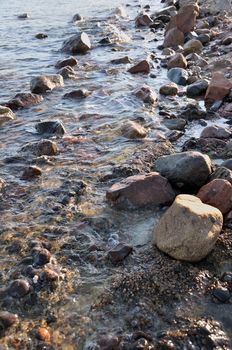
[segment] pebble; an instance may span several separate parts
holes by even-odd
[[[19,315],[15,314],[5,311],[0,311],[0,330],[3,325],[4,330],[10,327],[16,323],[18,322],[18,316]]]
[[[218,287],[213,289],[212,294],[219,302],[224,303],[228,302],[230,298],[230,293],[228,289],[223,287]]]
[[[28,281],[23,279],[19,279],[12,281],[9,286],[8,285],[7,291],[9,295],[15,298],[19,298],[23,297],[29,293],[30,289],[30,285]]]
[[[21,179],[22,180],[31,180],[38,177],[42,175],[42,171],[41,168],[40,168],[36,166],[30,166],[26,168],[25,169],[22,174]]]
[[[36,332],[36,338],[44,342],[49,343],[50,343],[51,339],[51,337],[50,333],[47,328],[43,327],[39,327]]]
[[[132,246],[123,243],[119,243],[118,245],[108,252],[108,256],[111,261],[111,262],[116,263],[120,262],[123,260],[132,252],[133,248]]]

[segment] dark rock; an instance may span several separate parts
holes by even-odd
[[[77,65],[78,62],[77,59],[71,56],[71,57],[66,58],[63,60],[58,61],[55,66],[56,68],[60,69],[64,67],[68,66],[72,67]]]
[[[28,13],[24,13],[19,15],[18,14],[18,19],[26,19],[30,18],[29,14]]]
[[[26,108],[39,103],[43,101],[43,96],[37,94],[29,93],[17,93],[14,98],[8,101],[5,105],[13,110],[16,110],[22,108]]]
[[[182,109],[180,113],[180,117],[188,121],[203,119],[207,118],[207,112],[206,112],[198,106],[193,104],[188,104]]]
[[[215,179],[224,179],[228,181],[232,184],[232,171],[223,166],[221,166],[217,168],[212,174],[210,178],[211,181]]]
[[[182,131],[184,130],[187,123],[186,120],[185,120],[181,118],[174,118],[172,119],[166,119],[164,120],[164,124],[168,129],[173,130],[177,130]]]
[[[184,133],[184,132],[176,130],[173,130],[169,132],[165,135],[167,139],[171,142],[175,142],[176,141],[185,134]]]
[[[40,266],[42,266],[50,262],[51,258],[51,254],[48,249],[42,248],[35,248],[33,251],[34,259],[36,264]]]
[[[54,155],[58,152],[56,143],[52,141],[44,139],[44,140],[32,142],[27,144],[21,148],[21,151],[24,152],[29,152],[34,154],[38,156],[47,155]]]
[[[37,177],[42,175],[42,171],[39,167],[35,166],[30,166],[26,168],[23,172],[22,177],[21,175],[21,180],[31,180]]]
[[[232,42],[232,36],[227,36],[224,40],[223,38],[222,45],[230,45]]]
[[[230,293],[228,289],[223,287],[218,287],[213,289],[212,294],[219,302],[224,303],[228,302],[230,298]]]
[[[205,33],[201,33],[203,34],[199,34],[197,39],[203,44],[201,45],[205,45],[209,43],[211,39],[210,40],[210,35]]]
[[[39,134],[55,135],[62,136],[66,133],[63,123],[59,121],[48,120],[46,121],[42,121],[36,124],[35,127],[35,128]]]
[[[118,244],[118,245],[108,252],[108,256],[111,261],[111,262],[116,263],[120,262],[123,260],[132,252],[133,248],[132,246],[121,243]]]
[[[16,323],[18,322],[18,316],[19,315],[15,314],[5,311],[0,311],[0,329],[6,329],[10,327]]]
[[[31,88],[31,91],[36,94],[44,93],[48,91],[52,91],[53,89],[61,87],[64,85],[63,78],[61,75],[55,74],[57,75],[44,75],[36,77],[32,79],[30,84]]]
[[[30,285],[27,280],[22,279],[19,279],[12,281],[8,287],[7,286],[7,291],[9,295],[15,298],[19,298],[23,297],[29,293],[30,291]]]
[[[111,60],[111,63],[114,64],[125,64],[132,63],[132,60],[127,56],[117,59],[115,59]]]
[[[62,50],[63,52],[67,52],[73,54],[84,54],[91,49],[91,43],[89,38],[87,34],[83,32],[82,33],[76,34],[72,36],[72,37],[68,39],[63,43]]]
[[[187,84],[188,78],[188,72],[185,70],[181,68],[173,68],[169,70],[167,75],[170,80],[175,83],[179,85],[181,85],[185,86]]]
[[[98,349],[105,350],[120,350],[120,346],[121,338],[116,336],[108,335],[103,335],[99,337],[97,341],[98,347]]]
[[[202,95],[205,94],[206,91],[208,87],[208,83],[209,84],[207,80],[198,80],[192,84],[188,85],[187,90],[186,88],[186,93],[188,97],[197,97]]]
[[[149,27],[152,23],[153,22],[151,18],[148,14],[144,13],[142,13],[138,15],[135,21],[136,26],[138,27],[143,26],[147,26]]]
[[[145,85],[140,88],[134,91],[134,95],[138,98],[142,100],[145,103],[153,104],[157,103],[157,101],[158,99],[156,94],[149,86]]]
[[[88,97],[91,93],[91,92],[85,89],[77,89],[79,90],[74,90],[70,92],[65,94],[63,97],[63,98],[68,99],[73,99],[78,100]]]
[[[232,170],[232,158],[228,159],[221,164],[221,167],[224,167],[230,170]]]
[[[77,75],[74,69],[70,66],[66,66],[62,68],[61,68],[58,73],[65,79],[77,79]]]
[[[48,35],[43,33],[38,33],[35,37],[35,38],[40,39],[44,39],[48,37]]]
[[[74,15],[72,19],[73,22],[77,22],[83,20],[83,17],[79,14],[78,13]]]
[[[149,60],[144,60],[140,62],[139,63],[132,67],[128,70],[129,73],[134,74],[140,73],[149,74],[150,72],[150,65],[148,61]]]
[[[211,157],[216,158],[223,158],[223,155],[225,151],[226,146],[226,142],[223,140],[218,139],[214,138],[190,138],[190,139],[186,141],[183,145],[182,149],[183,151],[196,150],[210,155]]]

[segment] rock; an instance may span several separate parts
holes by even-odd
[[[198,97],[204,95],[208,87],[208,83],[209,84],[207,80],[197,80],[197,81],[187,86],[186,93],[188,97],[193,98]]]
[[[1,178],[0,179],[0,193],[1,193],[6,185],[5,181]]]
[[[117,263],[122,261],[132,252],[133,248],[132,246],[121,243],[118,244],[118,245],[108,252],[108,258],[112,261],[110,262]]]
[[[155,172],[144,175],[137,175],[129,177],[120,182],[115,184],[107,191],[106,196],[107,200],[113,205],[121,209],[130,209],[143,207],[150,206],[157,206],[168,205],[173,202],[175,197],[175,193],[172,188],[167,179],[166,179],[159,174]]]
[[[219,302],[224,303],[228,302],[230,298],[230,293],[228,289],[221,286],[216,288],[215,287],[212,291],[212,294],[214,298],[216,298]]]
[[[168,48],[164,48],[162,52],[162,55],[167,56],[171,56],[175,55],[175,51],[173,49],[166,47]]]
[[[39,327],[36,332],[36,338],[46,343],[50,343],[51,339],[51,336],[47,328],[43,327]]]
[[[182,131],[184,130],[187,123],[186,120],[185,120],[181,118],[174,118],[172,119],[166,119],[164,120],[164,124],[168,129],[173,130],[177,130]]]
[[[132,61],[128,56],[124,56],[124,57],[116,59],[111,60],[110,62],[113,64],[125,64],[132,63]]]
[[[18,316],[19,315],[15,314],[5,311],[0,311],[0,328],[6,329],[12,326],[13,325],[18,322]]]
[[[150,65],[148,61],[149,60],[143,60],[137,64],[129,69],[128,71],[129,73],[134,74],[140,73],[149,74],[150,72]]]
[[[166,15],[172,16],[174,12],[175,14],[176,10],[176,7],[174,5],[170,5],[170,6],[165,7],[155,12],[155,16]]]
[[[160,220],[154,231],[154,242],[160,250],[166,253],[176,259],[191,262],[196,262],[201,260],[207,256],[212,250],[221,231],[223,223],[223,217],[221,213],[218,209],[202,203],[200,199],[194,196],[186,195],[178,195],[171,207],[167,210]]]
[[[42,175],[42,171],[39,167],[35,166],[30,166],[26,168],[23,172],[22,177],[21,175],[21,180],[31,180],[37,177]]]
[[[142,100],[145,103],[151,104],[155,104],[156,103],[158,99],[156,94],[149,86],[145,85],[140,88],[134,91],[134,95],[138,98]]]
[[[48,249],[42,248],[34,248],[33,252],[35,263],[36,264],[40,266],[42,266],[50,262],[51,258],[51,254]]]
[[[53,75],[46,75],[38,76],[32,79],[31,82],[30,87],[31,85],[31,91],[36,94],[44,93],[48,91],[52,91],[53,89],[58,88],[64,86],[63,76],[56,74]]]
[[[208,64],[207,60],[206,60],[196,53],[193,53],[188,55],[187,54],[186,58],[188,62],[189,66],[190,65],[198,66],[202,68],[208,65]]]
[[[13,120],[16,119],[16,115],[14,114],[10,108],[3,106],[0,105],[0,126],[5,123]]]
[[[226,143],[224,140],[213,138],[190,138],[190,139],[186,141],[183,145],[182,149],[183,151],[196,150],[209,155],[213,158],[220,158],[224,157],[225,147],[226,149]]]
[[[78,100],[83,99],[89,96],[90,94],[91,96],[91,92],[85,89],[77,89],[79,90],[74,90],[70,92],[65,94],[63,97],[63,98],[67,99],[71,99]]]
[[[222,40],[222,45],[230,45],[232,42],[232,36],[228,36]]]
[[[207,14],[209,13],[213,15],[220,14],[224,12],[222,11],[226,11],[230,13],[231,13],[231,0],[205,0],[201,5],[201,12],[204,16],[205,12]]]
[[[121,134],[125,137],[129,138],[130,139],[142,138],[146,137],[146,131],[144,127],[143,127],[139,124],[133,121],[128,121],[124,123],[123,123],[120,129]]]
[[[201,154],[200,152],[192,151],[178,153],[160,157],[156,160],[154,168],[163,176],[176,186],[182,188],[180,187],[186,186],[192,188],[198,188],[204,184],[205,184],[210,175],[212,171],[212,166],[210,158],[206,155]]]
[[[210,42],[211,38],[210,40],[210,35],[205,33],[200,33],[202,34],[199,34],[197,39],[203,44],[201,45],[206,45]]]
[[[76,22],[84,20],[83,19],[83,17],[79,14],[78,13],[74,15],[72,19],[72,22]]]
[[[64,42],[62,47],[62,51],[65,52],[73,54],[84,54],[88,52],[91,48],[91,43],[89,38],[87,34],[83,32],[82,33],[76,34],[71,37]]]
[[[135,21],[136,26],[138,27],[143,26],[147,26],[149,27],[153,22],[151,18],[148,14],[144,13],[142,13],[138,15]]]
[[[48,35],[43,33],[40,33],[36,34],[35,38],[40,39],[44,39],[48,37]]]
[[[211,138],[226,139],[230,137],[231,136],[231,132],[225,128],[214,125],[210,126],[205,127],[201,133],[200,137],[203,138]]]
[[[66,66],[62,68],[61,68],[58,73],[65,79],[77,79],[77,75],[73,68],[70,66]]]
[[[232,171],[229,169],[223,166],[221,166],[217,168],[212,174],[210,178],[210,182],[211,181],[215,179],[222,179],[226,180],[232,184]]]
[[[188,104],[182,109],[180,113],[180,117],[188,121],[203,119],[205,119],[207,116],[207,112],[206,112],[197,105],[193,104]]]
[[[184,43],[184,35],[182,31],[181,31],[177,28],[172,28],[166,32],[164,41],[163,46],[167,48],[172,47],[174,48],[178,46],[179,45],[183,45]]]
[[[171,142],[173,142],[177,141],[180,137],[184,135],[184,132],[175,130],[171,130],[173,131],[170,131],[165,135],[167,139]]]
[[[197,197],[199,197],[203,203],[208,204],[219,209],[222,213],[223,214],[227,213],[228,211],[232,209],[232,187],[231,183],[226,180],[222,179],[214,179],[207,184],[202,187],[201,188],[197,194]]]
[[[19,15],[18,14],[18,19],[26,19],[30,18],[30,15],[28,13],[24,13]]]
[[[121,346],[120,348],[121,337],[114,336],[110,335],[101,335],[97,341],[98,347],[98,348],[102,350],[120,350]]]
[[[54,142],[49,140],[43,139],[43,140],[32,142],[27,144],[21,148],[21,151],[24,152],[29,152],[34,154],[38,156],[47,155],[54,155],[58,153],[57,144]]]
[[[6,103],[6,106],[14,110],[16,110],[22,108],[27,108],[40,103],[43,101],[43,96],[37,94],[29,93],[17,93],[14,98],[10,100]]]
[[[177,95],[178,91],[178,86],[174,83],[168,83],[170,84],[166,84],[160,87],[159,93],[166,96],[173,96]]]
[[[15,298],[19,298],[23,297],[28,294],[30,290],[30,286],[27,280],[22,279],[18,279],[11,282],[7,289],[7,293],[11,296]]]
[[[57,62],[55,66],[56,68],[60,69],[67,66],[71,67],[76,66],[78,62],[77,59],[71,56],[69,57],[64,59]]]
[[[178,67],[181,68],[185,68],[183,69],[187,68],[187,61],[183,55],[184,54],[178,53],[173,56],[172,56],[168,62],[167,67],[169,69]]]
[[[167,75],[170,80],[175,83],[179,85],[181,85],[185,86],[187,84],[188,78],[188,72],[185,70],[181,68],[173,68],[169,70]]]
[[[35,128],[39,134],[55,135],[60,136],[62,136],[66,133],[63,123],[57,120],[45,120],[47,121],[42,121],[37,123],[35,126]]]
[[[205,99],[206,103],[212,103],[215,101],[221,100],[229,94],[232,87],[232,83],[227,79],[225,78],[223,73],[219,72],[215,72],[213,75],[207,90],[206,92]]]
[[[181,32],[185,34],[194,31],[194,30],[196,23],[196,18],[198,14],[199,10],[198,6],[194,4],[195,5],[188,5],[184,6],[179,10],[178,14],[172,17],[166,28],[166,32],[173,28],[178,28]]]
[[[196,39],[191,39],[193,40],[189,40],[184,46],[184,51],[186,54],[195,53],[201,53],[202,49],[203,51],[203,46],[201,42],[202,41],[200,41]]]
[[[221,167],[224,167],[230,170],[232,170],[232,158],[228,159],[221,164]]]

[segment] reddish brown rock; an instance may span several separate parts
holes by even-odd
[[[48,92],[46,91],[51,91],[56,88],[63,87],[64,85],[63,77],[61,75],[57,74],[49,74],[51,75],[46,75],[38,76],[32,79],[30,85],[32,93],[38,94]]]
[[[232,117],[232,103],[224,103],[220,109],[219,108],[219,112],[220,116],[225,117],[225,118]]]
[[[108,258],[112,261],[110,262],[117,263],[123,261],[132,251],[133,250],[132,246],[121,243],[119,243],[119,244],[108,252]]]
[[[175,67],[184,68],[184,69],[187,68],[188,63],[183,54],[179,53],[176,54],[169,59],[171,60],[169,60],[167,65],[168,69],[175,68]]]
[[[232,85],[231,81],[230,81],[224,77],[224,74],[220,72],[217,72],[213,74],[213,75],[205,95],[205,101],[208,103],[212,103],[215,101],[221,100],[229,94],[232,87]]]
[[[10,327],[16,323],[18,322],[18,316],[19,315],[15,314],[5,311],[0,311],[0,322],[1,328],[6,329]]]
[[[21,177],[22,180],[31,180],[41,175],[42,174],[42,170],[39,167],[35,166],[29,166],[29,167],[25,169]]]
[[[65,94],[63,97],[67,99],[72,99],[77,100],[85,98],[89,96],[90,94],[91,96],[91,92],[85,89],[77,89],[79,90],[74,90],[70,92]]]
[[[58,61],[55,66],[56,68],[60,69],[67,66],[73,67],[74,66],[78,64],[76,63],[78,63],[76,58],[72,57],[69,57],[63,60]]]
[[[167,179],[163,177],[158,173],[154,172],[144,175],[138,175],[129,177],[125,179],[119,183],[114,184],[106,193],[106,197],[109,202],[115,206],[121,209],[129,209],[142,207],[149,206],[157,206],[168,205],[172,203],[175,198],[175,193]]]
[[[134,95],[138,98],[142,100],[143,102],[151,104],[155,104],[156,103],[158,99],[156,94],[149,86],[145,85],[144,86],[134,91]]]
[[[121,135],[130,139],[142,138],[146,137],[146,130],[144,127],[137,123],[129,120],[121,125],[120,131]]]
[[[50,343],[51,339],[51,336],[47,328],[43,327],[39,327],[37,331],[36,332],[36,338],[47,343]]]
[[[217,208],[224,214],[231,210],[232,208],[232,186],[229,181],[222,179],[215,179],[210,182],[202,187],[199,191],[197,195],[197,197],[199,197],[203,203],[208,204]]]
[[[135,21],[135,23],[137,27],[144,26],[148,26],[153,23],[152,19],[151,18],[148,14],[144,13],[142,13],[138,15]]]
[[[173,27],[175,28],[172,28],[166,32],[164,41],[163,46],[167,48],[168,47],[175,47],[179,45],[183,45],[184,43],[184,36],[183,32],[178,29],[179,28]]]
[[[199,8],[197,5],[193,4],[191,5],[187,5],[182,7],[178,13],[178,14],[172,17],[166,28],[166,32],[173,28],[178,28],[183,34],[190,32],[194,30],[196,23],[196,19],[198,14]]]
[[[134,74],[140,73],[149,74],[150,72],[150,65],[148,61],[149,60],[143,60],[137,64],[129,69],[128,71],[129,73]]]
[[[31,93],[18,93],[13,99],[9,100],[6,104],[7,107],[13,109],[11,110],[16,110],[22,108],[26,108],[39,103],[43,101],[43,97],[40,95],[35,94]]]

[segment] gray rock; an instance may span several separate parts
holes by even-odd
[[[197,105],[193,104],[188,104],[182,109],[180,113],[180,117],[188,121],[204,119],[207,118],[207,112],[202,109]]]
[[[221,167],[224,167],[228,169],[232,170],[232,158],[228,159],[221,164]]]
[[[199,80],[187,86],[186,93],[188,97],[197,97],[202,95],[205,94],[206,91],[208,87],[209,83],[207,80]]]
[[[70,66],[66,66],[62,68],[61,68],[58,73],[65,79],[77,79],[77,75],[73,68]]]
[[[63,77],[60,75],[57,74],[53,75],[44,75],[38,76],[32,79],[30,84],[31,90],[33,93],[37,94],[44,93],[48,91],[51,91],[56,88],[63,87],[64,85]]]
[[[201,45],[205,45],[209,43],[210,41],[210,35],[208,34],[202,34],[204,33],[198,35],[198,40],[203,44]]]
[[[77,22],[83,20],[83,17],[78,13],[74,15],[72,20],[73,22]]]
[[[48,120],[46,121],[42,121],[36,124],[35,127],[35,128],[39,134],[56,135],[60,136],[64,135],[65,131],[65,129],[63,123],[59,121]]]
[[[228,129],[214,125],[210,126],[207,126],[201,133],[200,137],[203,138],[214,138],[223,139],[227,139],[231,136],[231,132]]]
[[[176,118],[174,119],[166,119],[164,120],[164,124],[168,129],[173,130],[177,130],[182,131],[184,130],[187,123],[186,120],[185,120],[181,118]]]
[[[60,69],[66,66],[68,66],[72,67],[76,65],[77,65],[78,62],[77,59],[71,56],[71,57],[66,58],[63,60],[58,61],[55,66],[56,68]]]
[[[212,173],[210,177],[210,181],[211,181],[215,179],[223,179],[229,181],[232,185],[232,171],[224,166],[220,166]]]
[[[156,160],[154,168],[163,176],[167,178],[170,182],[176,186],[181,188],[183,187],[198,188],[204,184],[205,184],[210,175],[212,171],[212,166],[210,158],[208,156],[196,151],[188,151],[185,152],[163,156]]]
[[[25,145],[21,148],[21,151],[24,152],[28,152],[33,154],[37,156],[48,155],[54,155],[58,153],[57,145],[56,143],[50,140],[43,139],[43,140],[32,142]]]
[[[175,83],[179,85],[183,85],[183,86],[187,85],[188,77],[188,72],[185,70],[181,68],[173,68],[169,70],[167,75],[170,80]]]
[[[65,94],[63,97],[63,98],[67,99],[71,99],[78,100],[86,98],[90,95],[91,95],[91,92],[85,89],[77,89]]]
[[[84,54],[91,49],[91,43],[89,38],[87,34],[83,32],[82,33],[76,34],[72,36],[72,37],[68,39],[63,43],[62,50],[63,52],[67,52],[73,54]]]

